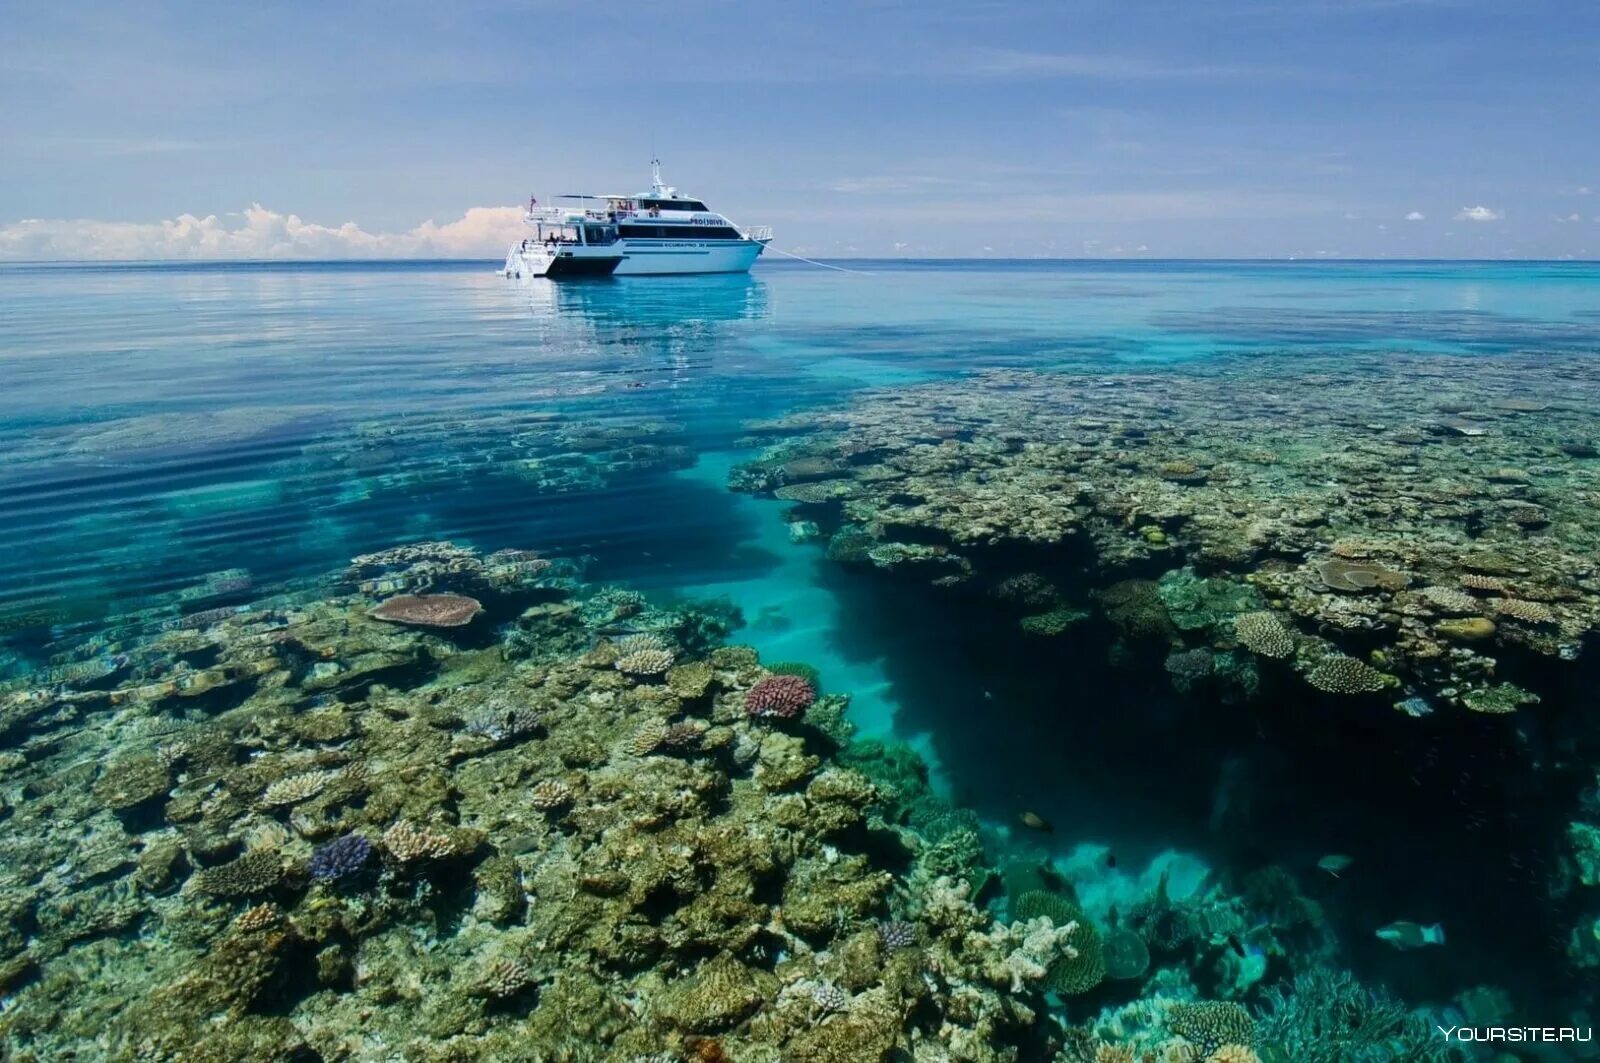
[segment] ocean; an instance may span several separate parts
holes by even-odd
[[[497,1058],[970,1059],[1223,1058],[1458,1059],[1432,1026],[1587,1026],[1600,962],[1600,733],[1590,719],[1600,540],[1600,266],[1588,263],[984,261],[764,262],[750,276],[515,282],[479,262],[16,265],[0,268],[0,794],[9,932],[0,939],[0,1036],[16,1058],[181,1058],[197,1029],[235,1058]],[[782,833],[725,892],[709,837],[729,823]],[[481,607],[461,625],[368,619],[381,600],[450,593]],[[325,846],[351,836],[372,852],[335,875]],[[1019,928],[1036,916],[1081,929],[1026,944]],[[656,778],[662,791],[627,796],[628,778]],[[959,881],[971,925],[946,914]],[[124,1007],[153,993],[165,1018]]]

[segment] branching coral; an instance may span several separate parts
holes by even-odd
[[[1389,688],[1392,679],[1384,673],[1355,658],[1343,656],[1331,656],[1321,662],[1307,674],[1307,681],[1314,687],[1325,692],[1348,695],[1380,692]]]
[[[1234,621],[1235,634],[1240,644],[1253,653],[1270,658],[1284,658],[1294,655],[1295,643],[1289,631],[1274,613],[1267,611],[1258,611],[1238,615]]]
[[[804,678],[793,675],[773,675],[760,680],[746,693],[744,705],[747,713],[752,716],[763,717],[793,718],[801,715],[816,701],[816,691]]]
[[[1425,1019],[1413,1017],[1404,1006],[1384,992],[1359,983],[1347,972],[1317,967],[1296,976],[1291,984],[1268,989],[1259,1019],[1257,1040],[1251,1042],[1265,1047],[1272,1059],[1305,1063],[1387,1063],[1398,1060],[1419,1061],[1448,1058],[1447,1049],[1431,1036]]]

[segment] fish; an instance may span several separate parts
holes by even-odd
[[[1385,941],[1398,950],[1407,950],[1420,948],[1432,945],[1444,945],[1446,940],[1442,924],[1437,923],[1426,926],[1407,921],[1397,921],[1378,929],[1375,933],[1378,938]]]
[[[1047,834],[1053,833],[1053,825],[1046,819],[1031,811],[1023,811],[1018,818],[1019,822],[1027,828]]]
[[[1234,934],[1230,933],[1227,937],[1227,944],[1242,958],[1247,956],[1247,952],[1244,946],[1238,937]]]
[[[1104,859],[1105,865],[1108,869],[1115,869],[1117,866],[1117,858],[1113,850],[1107,849]]]
[[[1336,878],[1340,877],[1340,872],[1346,869],[1354,862],[1353,857],[1343,854],[1336,853],[1323,856],[1317,862],[1317,867]]]

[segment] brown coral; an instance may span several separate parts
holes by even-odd
[[[658,718],[649,720],[640,726],[629,740],[628,745],[629,752],[636,756],[646,756],[660,746],[667,733],[668,725],[665,721]]]
[[[573,798],[572,790],[565,782],[553,779],[545,779],[536,784],[530,792],[530,802],[536,809],[547,812],[557,810],[570,804]]]
[[[626,654],[618,658],[613,664],[617,670],[631,676],[644,677],[651,677],[663,675],[673,666],[676,656],[668,649],[645,649]]]
[[[1225,1044],[1220,1046],[1206,1058],[1206,1063],[1261,1063],[1260,1057],[1252,1047],[1240,1044]]]
[[[470,597],[449,593],[440,594],[402,595],[387,599],[370,612],[375,619],[414,626],[452,628],[468,625],[482,610],[482,603]]]
[[[407,821],[401,820],[390,826],[381,836],[384,847],[399,863],[406,864],[427,859],[441,859],[453,855],[454,845],[448,836],[428,829],[415,826]]]
[[[1437,585],[1430,585],[1422,589],[1419,594],[1428,604],[1446,613],[1474,613],[1479,607],[1479,600],[1457,588]]]
[[[1495,598],[1490,601],[1497,614],[1530,624],[1544,624],[1553,623],[1556,619],[1555,613],[1547,606],[1542,603],[1511,598]]]
[[[233,928],[240,933],[248,933],[275,928],[282,922],[283,912],[275,905],[269,902],[251,907],[234,919]]]
[[[262,792],[260,804],[267,807],[275,807],[300,803],[320,793],[338,773],[326,770],[315,770],[290,776],[274,781]]]
[[[1402,589],[1410,582],[1410,576],[1370,561],[1356,561],[1334,557],[1318,562],[1315,566],[1319,577],[1325,586],[1331,589],[1344,592],[1358,592],[1370,590],[1394,591]]]
[[[1272,658],[1286,658],[1294,653],[1295,644],[1289,632],[1275,614],[1268,610],[1241,614],[1235,618],[1235,633],[1239,643],[1255,654]]]
[[[250,851],[230,862],[202,871],[196,878],[195,888],[202,893],[220,897],[241,897],[264,892],[276,886],[282,877],[283,871],[279,856],[274,850],[259,849]]]
[[[1307,676],[1307,680],[1313,687],[1329,693],[1344,694],[1374,693],[1387,689],[1391,682],[1386,674],[1355,658],[1343,656],[1332,656],[1322,661]]]

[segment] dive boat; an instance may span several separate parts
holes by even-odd
[[[504,267],[505,277],[551,277],[746,273],[773,237],[769,226],[740,229],[722,215],[709,210],[702,201],[682,196],[661,181],[659,160],[653,160],[651,191],[632,196],[602,195],[567,195],[557,197],[555,205],[541,206],[531,198],[524,220],[534,228],[534,235],[510,247]]]

